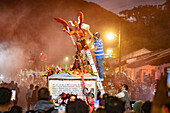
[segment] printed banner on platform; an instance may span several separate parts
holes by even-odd
[[[82,91],[83,90],[82,81],[80,80],[49,80],[49,89],[51,93],[53,99],[55,99],[63,92],[67,94],[68,93],[70,94],[72,91],[72,94],[78,94],[78,98],[84,99],[85,98]],[[90,89],[94,88],[94,92],[95,90],[94,94],[96,94],[96,81],[85,81],[85,87],[87,87],[90,92]]]

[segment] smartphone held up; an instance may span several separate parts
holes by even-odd
[[[12,94],[11,97],[11,101],[15,101],[16,99],[16,90],[11,90]]]
[[[167,75],[168,73],[167,77],[167,81],[168,93],[168,97],[170,97],[170,68],[167,68]]]

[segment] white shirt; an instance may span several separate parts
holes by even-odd
[[[33,89],[28,89],[27,94],[28,97],[31,98],[32,98]]]
[[[128,92],[126,90],[123,90],[122,92],[119,93],[114,96],[118,97],[118,98],[123,98],[125,96],[125,93],[124,92]],[[123,91],[125,91],[123,92]]]

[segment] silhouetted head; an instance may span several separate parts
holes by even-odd
[[[12,105],[10,112],[13,113],[22,113],[23,111],[22,107],[18,106],[19,105],[14,105],[13,107]]]
[[[37,86],[36,84],[35,89],[38,90],[39,88],[38,84]]]
[[[89,107],[86,103],[86,102],[80,99],[76,99],[75,101],[72,101],[67,104],[66,108],[66,112],[69,113],[89,113]]]
[[[105,107],[106,113],[123,113],[125,110],[125,102],[116,97],[110,96],[108,96],[105,100]]]
[[[38,100],[50,100],[51,96],[50,98],[50,93],[48,89],[49,88],[43,87],[39,89],[38,92]]]
[[[10,103],[10,101],[12,93],[10,89],[4,87],[0,87],[0,106],[5,105],[11,104]]]
[[[30,89],[33,89],[34,87],[34,85],[32,84],[30,84]]]
[[[152,102],[148,101],[145,101],[142,106],[142,111],[143,109],[144,113],[150,113],[151,111]]]
[[[122,86],[123,91],[124,90],[128,90],[128,85],[124,84]]]

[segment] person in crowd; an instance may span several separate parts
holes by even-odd
[[[98,101],[99,99],[99,108],[96,109],[98,110],[94,109],[92,113],[106,113],[105,110],[105,99],[110,96],[108,95],[110,94],[106,93],[104,95],[103,93],[103,98],[99,98]]]
[[[142,113],[142,107],[143,101],[136,101],[134,104],[133,109],[135,113]]]
[[[103,66],[102,66],[104,58],[103,43],[101,38],[100,37],[100,33],[96,32],[97,33],[93,33],[94,40],[95,40],[94,44],[94,48],[93,49],[95,54],[97,65],[97,66],[99,73],[100,80],[103,81],[104,80],[103,77]]]
[[[32,96],[34,85],[32,84],[30,84],[30,87],[27,91],[26,96],[27,106],[27,110],[30,110],[30,106],[33,110]]]
[[[36,104],[35,108],[35,112],[38,111],[40,112],[41,110],[43,112],[44,110],[44,112],[57,113],[57,110],[54,109],[55,106],[53,102],[49,100],[51,100],[50,92],[48,88],[44,87],[43,87],[39,89],[38,92],[38,102]]]
[[[15,99],[14,104],[17,104],[18,102],[18,98],[19,100],[18,96],[20,92],[20,90],[17,83],[15,83],[14,89],[16,92],[16,101]]]
[[[102,66],[104,58],[103,43],[101,38],[100,37],[100,33],[98,32],[92,34],[90,30],[88,29],[89,34],[93,37],[95,41],[94,44],[94,48],[90,49],[94,51],[96,59],[97,66],[99,73],[99,77],[101,81],[105,80],[103,78],[103,66]]]
[[[105,100],[109,95],[110,94],[106,93],[104,95],[103,93],[103,97],[100,102],[100,106],[105,106]]]
[[[60,96],[59,101],[60,105],[65,105],[66,103],[67,98],[67,94],[63,92],[58,96]]]
[[[108,96],[105,100],[105,109],[106,113],[124,113],[125,109],[125,102],[118,98],[113,96]]]
[[[65,113],[66,105],[67,102],[70,97],[70,95],[63,92],[59,95],[60,97],[58,99],[58,104],[59,104],[58,108],[58,112],[61,113]]]
[[[11,113],[22,113],[23,111],[22,107],[18,106],[19,105],[15,105],[11,107],[10,112]]]
[[[37,103],[38,99],[38,92],[39,86],[37,84],[35,87],[35,91],[34,89],[32,95],[32,101],[34,107],[36,103]]]
[[[9,113],[9,109],[11,106],[11,102],[10,104],[11,100],[11,97],[12,93],[10,89],[4,87],[0,87],[0,112],[3,113]]]
[[[69,100],[69,102],[72,102],[76,100],[77,99],[77,95],[73,94],[71,94]]]
[[[129,109],[130,107],[130,101],[128,91],[128,85],[124,84],[123,84],[121,88],[122,91],[119,93],[115,95],[117,97],[123,100],[124,102],[125,100],[125,109]]]
[[[11,81],[10,85],[9,86],[10,89],[15,89],[15,86],[14,81]]]
[[[151,113],[151,110],[152,102],[148,101],[145,101],[142,106],[142,109],[143,113]]]
[[[90,110],[88,104],[87,106],[86,102],[80,99],[77,99],[74,101],[69,102],[66,106],[66,113],[89,113]]]

